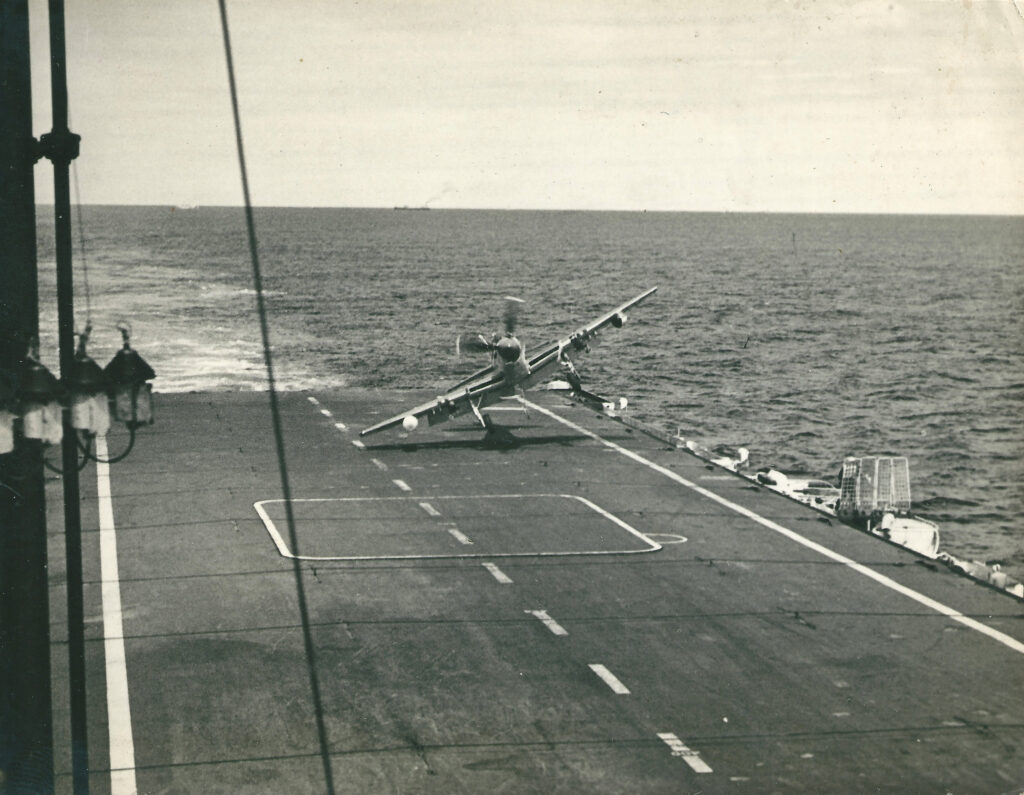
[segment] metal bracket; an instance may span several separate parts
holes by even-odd
[[[69,163],[79,156],[81,136],[66,130],[56,130],[42,134],[36,144],[36,162],[44,157],[55,163]]]

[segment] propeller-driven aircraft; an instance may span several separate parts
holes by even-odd
[[[503,333],[495,334],[489,339],[480,334],[462,335],[457,341],[455,350],[490,354],[491,362],[432,401],[422,404],[362,430],[360,435],[364,436],[400,425],[407,431],[414,431],[424,417],[431,426],[471,412],[485,429],[492,431],[493,425],[489,417],[480,410],[502,399],[511,398],[553,375],[553,369],[556,364],[564,371],[565,385],[561,388],[569,398],[598,411],[609,412],[625,407],[625,400],[609,401],[583,389],[580,378],[570,358],[574,354],[589,350],[589,342],[608,324],[620,329],[627,320],[626,312],[652,295],[658,288],[653,287],[528,357],[522,344],[514,334],[519,310],[523,302],[516,298],[506,298]]]

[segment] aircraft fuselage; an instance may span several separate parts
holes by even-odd
[[[526,357],[524,348],[517,338],[510,336],[505,336],[496,343],[492,357],[492,363],[496,373],[500,373],[509,387],[513,388],[528,377],[531,373]]]

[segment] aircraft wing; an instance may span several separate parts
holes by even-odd
[[[565,351],[581,351],[587,349],[589,341],[608,325],[621,326],[626,320],[625,312],[640,303],[656,291],[656,286],[604,314],[565,337],[545,347],[528,359],[530,375],[517,383],[509,384],[501,373],[496,373],[492,366],[481,369],[433,400],[405,411],[362,430],[360,437],[401,425],[411,430],[424,418],[433,425],[479,409],[496,398],[513,394],[516,388],[525,389],[547,377],[545,371],[552,365],[560,361]]]
[[[433,400],[407,410],[362,430],[359,436],[364,436],[409,422],[413,428],[424,418],[432,425],[449,420],[473,410],[472,403],[479,405],[484,398],[496,392],[508,392],[508,386],[501,375],[493,373],[493,368],[486,367]]]
[[[610,324],[620,328],[626,321],[626,312],[639,304],[657,291],[658,287],[653,287],[599,317],[570,334],[545,347],[529,358],[531,374],[524,386],[531,386],[547,376],[543,373],[552,365],[559,361],[564,352],[583,351],[588,348],[588,343]]]

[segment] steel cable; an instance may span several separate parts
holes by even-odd
[[[258,251],[254,217],[249,188],[227,13],[226,0],[218,0],[219,4],[243,195],[245,215],[264,359],[268,382],[268,390],[274,437],[289,536],[293,550],[299,550],[295,525],[285,452],[284,440],[275,380],[267,316]],[[329,746],[325,723],[314,648],[300,560],[294,559],[293,567],[305,652],[326,790],[333,795],[334,789]]]

